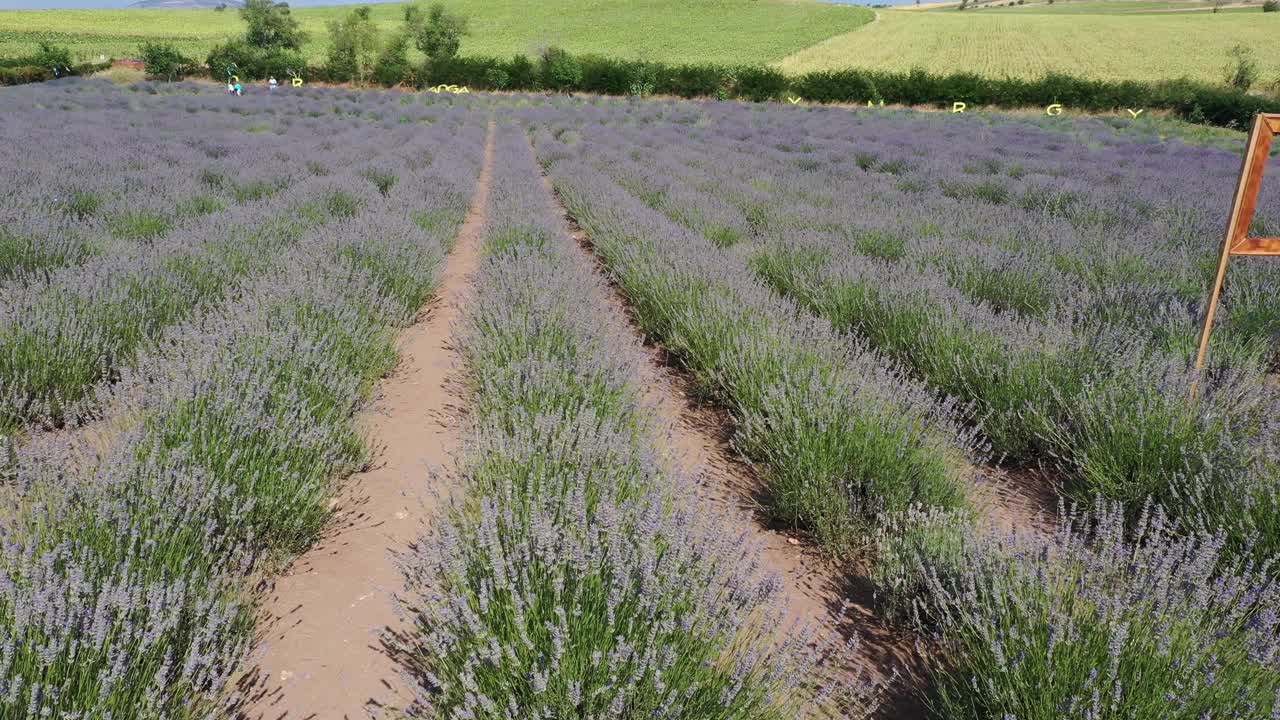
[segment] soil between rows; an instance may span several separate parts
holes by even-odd
[[[449,474],[431,470],[452,466],[466,409],[452,329],[470,295],[471,276],[480,264],[480,235],[486,219],[493,162],[494,127],[490,124],[483,165],[470,210],[444,266],[440,289],[417,321],[401,338],[401,364],[378,388],[376,402],[361,420],[379,449],[372,467],[351,477],[337,499],[332,532],[277,578],[265,604],[266,623],[240,688],[246,699],[239,715],[246,720],[377,717],[382,709],[404,708],[413,699],[400,668],[378,638],[401,628],[394,597],[404,584],[392,556],[409,545],[442,504]],[[663,348],[639,331],[621,290],[610,281],[611,292],[601,293],[600,305],[645,342],[635,382],[656,419],[657,441],[681,476],[697,479],[697,494],[732,518],[761,546],[763,570],[778,574],[790,619],[809,624],[830,639],[859,641],[835,659],[834,670],[853,682],[867,680],[887,688],[877,717],[912,720],[926,716],[913,690],[925,681],[921,637],[876,615],[873,588],[863,567],[850,568],[835,561],[802,534],[770,525],[763,507],[767,500],[760,476],[730,445],[732,418],[724,409],[698,401],[691,377],[673,364]],[[982,470],[985,481],[977,494],[988,518],[1001,530],[1015,527],[1041,529],[1054,495],[1035,474]],[[595,268],[608,278],[585,233],[568,214],[544,172],[540,180],[564,217],[564,232]]]
[[[247,697],[241,716],[250,720],[279,720],[315,718],[359,718],[377,716],[380,708],[404,707],[413,699],[395,662],[383,648],[379,638],[384,631],[401,627],[394,600],[404,583],[392,555],[416,540],[422,523],[442,506],[449,474],[432,471],[451,466],[459,444],[463,408],[457,375],[459,355],[453,344],[453,327],[470,295],[471,277],[480,263],[479,236],[486,220],[493,163],[494,126],[490,121],[482,168],[468,215],[444,264],[438,291],[418,319],[401,337],[399,366],[378,386],[375,403],[360,419],[377,448],[373,466],[349,478],[335,503],[334,525],[329,535],[301,557],[276,581],[265,604],[268,620],[241,686]]]
[[[544,171],[541,180],[562,213],[568,234],[591,263],[609,280],[610,291],[601,304],[643,340],[646,357],[640,365],[636,385],[644,390],[644,401],[656,414],[662,449],[669,451],[681,475],[698,479],[697,494],[732,515],[762,548],[763,569],[778,573],[790,619],[808,623],[819,630],[846,640],[857,637],[857,645],[837,659],[837,670],[851,681],[869,680],[885,689],[876,717],[886,720],[916,720],[927,716],[917,691],[925,682],[926,641],[909,628],[889,622],[876,613],[873,587],[866,564],[840,565],[804,534],[772,525],[766,512],[767,494],[758,472],[731,446],[733,419],[725,409],[698,400],[691,374],[679,368],[660,343],[647,336],[636,323],[625,296],[594,251],[589,238],[565,207]],[[1049,472],[976,467],[972,495],[986,521],[998,532],[1029,531],[1040,534],[1051,534],[1057,509],[1058,489]]]
[[[835,633],[845,640],[857,636],[858,646],[836,658],[836,671],[852,682],[864,680],[890,686],[880,717],[913,720],[924,717],[923,709],[915,699],[902,692],[910,678],[920,678],[921,658],[913,632],[887,624],[874,614],[870,585],[864,579],[849,575],[805,537],[769,526],[760,510],[763,490],[759,475],[730,448],[731,419],[725,411],[696,401],[690,377],[669,363],[665,350],[637,327],[622,291],[610,281],[611,292],[602,298],[601,305],[644,340],[645,358],[640,364],[635,386],[643,389],[643,400],[656,416],[661,449],[667,450],[681,475],[698,479],[697,494],[726,512],[761,546],[763,568],[779,575],[789,620],[799,620],[824,633]],[[544,172],[542,180],[565,218],[566,230],[581,252],[607,277],[608,272],[595,255],[588,237],[565,209]]]

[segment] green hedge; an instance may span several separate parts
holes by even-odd
[[[1058,102],[1070,110],[1101,112],[1131,109],[1169,110],[1181,118],[1198,123],[1246,129],[1257,112],[1280,112],[1280,100],[1244,93],[1234,89],[1187,80],[1155,82],[1105,81],[1050,74],[1038,79],[992,79],[969,73],[935,74],[919,70],[896,72],[853,69],[815,72],[789,77],[771,68],[756,66],[728,66],[697,64],[673,65],[587,55],[575,56],[582,73],[578,82],[564,90],[613,95],[628,95],[640,87],[651,93],[689,97],[741,98],[756,101],[793,97],[820,103],[881,103],[948,107],[954,102],[966,102],[971,110],[982,106],[1002,108],[1044,107]],[[521,55],[511,60],[488,57],[465,57],[432,67],[420,76],[424,85],[455,84],[477,89],[538,90],[551,87],[540,67]]]
[[[898,72],[855,69],[820,71],[790,77],[771,67],[703,64],[668,64],[591,55],[570,55],[554,48],[540,62],[521,55],[505,58],[479,56],[459,57],[426,66],[419,72],[379,77],[386,86],[409,82],[419,88],[444,84],[463,85],[476,90],[535,91],[549,89],[610,95],[649,94],[763,101],[792,97],[820,103],[882,103],[946,107],[964,101],[970,109],[1042,107],[1057,103],[1069,110],[1096,112],[1122,111],[1126,109],[1167,110],[1190,122],[1240,128],[1249,127],[1256,112],[1280,112],[1280,99],[1251,95],[1232,88],[1187,80],[1154,82],[1093,80],[1052,73],[1038,79],[992,79],[969,73],[934,74],[921,70]],[[326,80],[324,67],[307,68],[297,53],[263,51],[234,40],[215,49],[208,58],[211,76],[222,80],[225,67],[234,62],[242,79],[263,79],[270,75],[283,77],[288,66],[312,80]]]
[[[140,45],[139,52],[144,63],[144,71],[150,78],[162,80],[179,80],[189,75],[197,74],[202,69],[196,62],[182,54],[172,43],[166,43],[145,41]]]
[[[110,67],[112,62],[73,64],[68,49],[41,41],[36,52],[30,55],[20,57],[0,58],[0,86],[8,86],[52,80],[61,77],[77,75],[87,75]]]
[[[234,39],[212,49],[207,57],[206,62],[211,78],[225,82],[227,78],[227,68],[232,66],[234,75],[242,81],[263,80],[273,76],[283,83],[289,77],[288,73],[291,69],[310,78],[304,56],[300,52],[276,49],[265,49],[253,46],[242,39]]]
[[[1200,123],[1242,128],[1249,127],[1256,112],[1280,112],[1280,100],[1247,94],[1232,88],[1185,80],[1148,83],[1133,81],[1101,81],[1054,74],[1031,80],[1009,78],[989,79],[968,73],[936,75],[917,70],[899,73],[850,69],[809,73],[793,79],[789,90],[796,96],[819,102],[846,102],[885,101],[890,103],[948,106],[954,102],[966,102],[970,107],[987,106],[1010,108],[1062,104],[1068,109],[1101,112],[1127,109],[1170,110],[1184,119]]]
[[[0,61],[0,86],[9,86],[48,81],[61,77],[88,75],[111,68],[112,62],[96,63],[85,63],[72,65],[60,74],[55,74],[52,67],[12,64],[12,60]]]

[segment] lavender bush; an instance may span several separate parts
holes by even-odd
[[[1225,534],[1188,533],[1158,509],[1146,505],[1134,527],[1127,525],[1125,508],[1099,500],[1090,511],[1064,510],[1051,537],[966,531],[947,515],[918,513],[905,518],[896,535],[885,535],[886,556],[894,561],[881,570],[881,581],[895,589],[922,583],[927,594],[915,600],[911,612],[923,629],[933,634],[942,652],[932,672],[936,688],[929,700],[935,716],[953,718],[1267,718],[1280,711],[1280,599],[1272,563],[1232,560],[1225,552]]]
[[[1132,503],[1154,495],[1189,519],[1204,511],[1231,525],[1235,546],[1260,525],[1277,457],[1270,428],[1277,396],[1261,379],[1279,328],[1274,322],[1274,268],[1244,266],[1228,293],[1229,319],[1218,329],[1214,370],[1198,375],[1185,369],[1197,328],[1196,312],[1212,262],[1220,222],[1204,205],[1206,179],[1192,179],[1197,196],[1169,176],[1169,163],[1213,160],[1212,178],[1229,179],[1234,163],[1208,150],[1103,141],[1115,167],[1140,166],[1132,173],[1144,187],[1150,177],[1177,202],[1142,191],[1127,207],[1076,178],[1097,174],[1097,162],[1065,147],[1054,135],[1012,126],[998,153],[985,151],[986,137],[949,152],[941,144],[958,129],[922,119],[896,118],[894,124],[930,125],[929,134],[910,144],[891,133],[888,119],[857,119],[855,128],[833,131],[818,118],[802,118],[803,140],[781,115],[704,111],[701,118],[658,125],[651,109],[636,107],[596,121],[573,149],[643,202],[721,246],[729,236],[761,277],[820,316],[867,339],[935,388],[974,405],[977,420],[998,455],[1015,464],[1051,463],[1070,473],[1082,498],[1098,493]],[[1212,494],[1237,501],[1189,503],[1179,487],[1190,477]],[[1129,190],[1114,172],[1096,186]],[[1260,214],[1269,218],[1280,205],[1269,194]],[[1068,156],[1068,167],[1045,165],[1055,153]],[[1186,401],[1193,382],[1202,390],[1193,404]],[[1268,537],[1262,547],[1274,550],[1280,537]],[[1183,259],[1198,245],[1199,262]],[[1155,243],[1153,225],[1168,237]]]
[[[562,160],[551,166],[558,190],[626,291],[641,324],[693,370],[705,390],[733,408],[738,416],[737,444],[769,468],[770,507],[787,523],[803,524],[837,547],[857,543],[864,525],[883,511],[902,509],[914,502],[952,506],[962,504],[966,462],[980,452],[971,434],[954,424],[962,409],[947,401],[938,402],[870,353],[759,284],[742,262],[720,261],[702,239],[672,224],[585,163]]]
[[[140,210],[131,193],[113,199],[96,213],[115,218],[163,212],[173,215],[189,199],[209,211],[177,224],[167,234],[121,245],[117,237],[109,254],[91,265],[75,265],[34,276],[23,273],[0,293],[0,430],[8,433],[26,424],[59,425],[93,415],[99,383],[110,383],[145,341],[207,304],[216,304],[240,277],[250,278],[262,269],[264,259],[293,246],[306,229],[333,217],[351,214],[351,196],[312,171],[355,166],[360,179],[352,187],[379,189],[378,182],[393,183],[394,172],[376,167],[376,158],[396,152],[416,163],[452,136],[449,128],[422,134],[405,122],[386,123],[383,132],[369,135],[365,120],[350,128],[340,123],[303,123],[297,141],[275,135],[265,142],[205,112],[192,128],[189,121],[202,105],[152,115],[149,131],[173,140],[158,150],[159,169],[148,172],[132,158],[157,156],[157,148],[143,149],[144,134],[113,146],[102,160],[114,170],[103,177],[141,190],[154,210]],[[48,144],[75,150],[78,141],[103,145],[115,121],[128,126],[134,117],[127,113],[95,115],[48,138]],[[25,184],[43,193],[66,185],[57,166],[29,172],[19,165]],[[216,210],[217,196],[200,194],[217,191],[231,205]],[[269,104],[261,108],[269,118],[278,108]],[[39,109],[30,110],[31,122],[38,125]],[[412,208],[423,214],[432,208]]]
[[[868,710],[864,690],[824,682],[820,654],[801,627],[778,633],[777,580],[760,572],[758,550],[692,497],[686,481],[668,476],[651,443],[651,427],[638,404],[631,373],[639,355],[633,341],[600,310],[606,291],[591,267],[570,249],[522,133],[502,130],[495,151],[507,161],[495,167],[485,246],[488,252],[462,336],[476,414],[463,465],[466,495],[405,563],[411,594],[406,608],[416,628],[410,648],[422,688],[413,716],[461,718],[599,717],[734,718],[806,717],[815,712],[844,712],[855,718]]]
[[[285,245],[249,245],[229,264],[249,263],[255,270],[227,279],[221,302],[164,327],[98,395],[122,427],[103,450],[63,448],[57,438],[34,434],[15,448],[7,494],[15,500],[0,516],[5,551],[0,568],[0,717],[225,717],[228,688],[254,630],[254,580],[312,542],[327,519],[335,482],[366,457],[351,416],[373,383],[394,364],[394,328],[409,321],[434,286],[436,270],[464,214],[480,156],[482,128],[455,124],[430,137],[451,142],[458,158],[422,162],[423,147],[400,145],[408,160],[363,158],[316,179],[303,217],[283,212],[263,224],[295,238]],[[399,178],[384,191],[361,174],[364,161]],[[433,213],[441,221],[429,231],[409,219],[410,212]],[[111,100],[115,92],[97,89],[85,105]]]
[[[525,136],[644,327],[696,376],[698,391],[733,411],[735,446],[764,470],[770,510],[843,552],[874,542],[875,580],[888,609],[934,637],[934,717],[1265,717],[1280,711],[1274,550],[1280,546],[1276,393],[1263,376],[1276,369],[1280,276],[1267,259],[1235,263],[1206,373],[1186,369],[1236,162],[1223,150],[1113,131],[1107,125],[711,103],[398,94],[321,88],[230,98],[199,84],[117,86],[77,80],[3,90],[0,226],[0,718],[221,717],[254,627],[254,582],[309,545],[326,522],[336,481],[366,458],[351,415],[395,360],[394,335],[426,300],[473,191],[488,116],[500,124],[485,260],[461,335],[472,409],[458,495],[432,533],[404,559],[412,633],[399,641],[419,685],[413,716],[766,718],[864,716],[875,706],[872,689],[835,679],[821,634],[783,621],[777,585],[742,530],[702,502],[659,447],[633,378],[639,354],[629,330],[600,310],[609,291],[566,236]],[[1089,512],[1065,512],[1050,536],[1003,535],[974,525],[966,484],[990,446],[1005,462],[1065,469],[1079,497],[1107,496]],[[43,430],[89,422],[108,429],[105,446],[86,447]],[[1280,227],[1280,192],[1265,185],[1257,230]]]

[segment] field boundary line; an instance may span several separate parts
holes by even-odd
[[[246,666],[251,669],[239,685],[246,698],[243,719],[358,717],[376,716],[380,708],[407,707],[413,696],[397,663],[382,646],[380,635],[403,625],[395,600],[405,584],[393,553],[406,549],[417,539],[422,523],[443,508],[443,498],[448,497],[452,465],[460,443],[460,429],[465,403],[460,385],[460,355],[452,332],[471,293],[472,277],[480,263],[479,237],[487,221],[494,154],[495,122],[489,119],[483,159],[469,211],[442,266],[439,287],[414,324],[400,334],[398,367],[378,385],[373,406],[360,414],[361,425],[376,447],[372,466],[350,477],[334,502],[335,516],[329,533],[276,579],[265,601],[266,625]]]
[[[768,63],[771,67],[782,67],[798,56],[820,47],[831,44],[843,38],[860,32],[878,23],[882,17],[879,9],[872,10],[874,16],[872,20],[850,31],[833,35],[809,46],[796,50],[783,57]]]

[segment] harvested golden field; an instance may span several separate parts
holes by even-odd
[[[936,72],[968,71],[987,76],[1038,77],[1050,71],[1100,79],[1158,80],[1187,77],[1212,82],[1222,82],[1231,48],[1238,43],[1254,49],[1264,85],[1280,80],[1280,53],[1274,52],[1280,33],[1280,14],[1262,12],[1109,14],[1054,13],[1025,10],[983,10],[975,12],[924,12],[880,10],[879,19],[855,31],[836,36],[781,60],[776,66],[793,73],[853,66],[887,70],[921,68]]]

